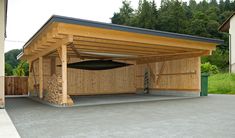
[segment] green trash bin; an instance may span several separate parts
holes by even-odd
[[[207,73],[202,73],[201,76],[201,89],[200,96],[208,96],[208,78],[209,74]]]

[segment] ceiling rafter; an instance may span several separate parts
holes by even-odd
[[[154,48],[142,47],[129,46],[123,45],[111,44],[96,42],[83,41],[79,40],[81,41],[74,41],[74,44],[80,45],[84,45],[91,46],[108,48],[117,49],[123,49],[131,51],[142,51],[149,52],[153,53],[151,52],[155,52],[159,53],[160,52],[164,53],[181,52],[185,52],[182,50],[175,50],[159,49]]]
[[[92,42],[103,44],[109,44],[117,46],[123,46],[137,48],[148,48],[152,49],[151,48],[156,50],[157,48],[160,52],[161,50],[165,51],[163,50],[172,51],[194,51],[198,49],[186,48],[178,47],[174,47],[166,45],[157,45],[142,43],[133,42],[129,41],[121,41],[109,39],[99,38],[92,37],[76,36],[75,34],[74,39],[75,41],[79,41]]]
[[[186,39],[180,39],[168,37],[159,36],[143,34],[120,31],[115,30],[98,28],[94,27],[78,25],[62,23],[58,23],[58,33],[61,34],[66,34],[82,36],[87,37],[94,37],[102,39],[114,39],[120,41],[127,41],[145,44],[163,45],[167,45],[172,47],[176,47],[189,48],[205,50],[211,50],[211,49],[215,50],[214,44],[205,42],[188,40]]]
[[[187,58],[197,57],[205,55],[207,55],[211,52],[209,50],[205,50],[203,51],[191,52],[187,52],[175,54],[162,56],[158,56],[158,55],[156,56],[142,57],[138,59],[136,59],[138,65],[139,64],[145,64],[146,62],[151,63],[164,61],[173,60]]]

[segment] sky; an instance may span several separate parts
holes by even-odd
[[[7,37],[5,41],[5,52],[14,49],[19,49],[23,47],[23,46],[38,29],[53,15],[59,15],[78,18],[109,23],[111,22],[110,18],[112,17],[114,12],[118,12],[120,7],[122,6],[122,0],[8,0],[7,27]],[[138,6],[138,0],[130,0],[132,8],[136,9]],[[161,0],[155,0],[159,8]],[[182,1],[188,1],[184,0]],[[196,0],[199,1],[201,0]]]

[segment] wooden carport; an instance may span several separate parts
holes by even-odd
[[[38,61],[38,69],[39,97],[43,99],[43,94],[45,82],[44,67],[45,69],[44,62],[45,57],[50,57],[50,64],[54,64],[53,62],[55,57],[60,59],[62,67],[61,66],[62,84],[62,103],[67,105],[67,91],[68,87],[67,74],[67,63],[69,58],[76,58],[80,60],[96,59],[113,60],[128,62],[130,62],[136,65],[145,64],[148,66],[152,63],[181,59],[198,57],[211,54],[213,50],[215,50],[217,45],[224,42],[220,40],[194,36],[174,33],[159,31],[137,28],[117,25],[84,20],[59,16],[52,16],[32,38],[24,45],[22,53],[18,57],[19,59],[28,61],[30,65],[30,70],[32,71],[35,61]],[[156,82],[157,84],[164,67],[163,63],[161,69],[157,75]],[[52,65],[49,70],[51,75],[55,72]],[[200,70],[198,67],[196,70],[198,76]],[[197,64],[200,68],[200,63]],[[200,85],[198,81],[198,88]]]

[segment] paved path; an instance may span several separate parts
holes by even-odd
[[[209,97],[205,97],[190,99],[176,100],[149,102],[133,103],[106,105],[81,107],[61,108],[52,107],[38,103],[26,98],[11,99],[7,99],[6,108],[19,133],[23,137],[62,137],[66,138],[81,137],[102,137],[106,138],[113,137],[132,138],[179,137],[201,137],[214,138],[218,137],[235,138],[235,96],[221,95],[210,95]]]
[[[5,109],[0,109],[0,138],[18,138],[20,137],[17,131],[8,115]]]

